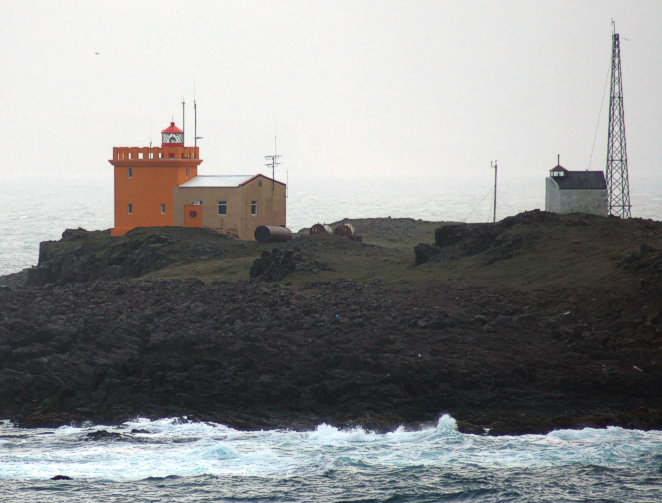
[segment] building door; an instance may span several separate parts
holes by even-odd
[[[202,227],[202,215],[203,209],[202,205],[189,204],[191,205],[184,205],[184,223],[185,227]]]

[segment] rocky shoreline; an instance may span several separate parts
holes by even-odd
[[[153,417],[180,416],[223,423],[240,428],[309,428],[323,422],[341,426],[358,425],[380,430],[435,421],[442,413],[450,413],[464,432],[499,434],[546,432],[556,428],[615,425],[643,429],[662,429],[662,319],[656,270],[655,252],[632,257],[632,270],[643,269],[647,283],[632,290],[616,291],[586,287],[554,293],[478,286],[454,280],[420,285],[351,280],[302,282],[224,281],[207,283],[196,279],[107,279],[24,286],[19,276],[0,278],[0,302],[0,416],[23,426],[53,426],[88,420],[100,423],[117,423],[136,416]]]

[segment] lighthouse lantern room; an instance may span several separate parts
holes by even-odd
[[[169,127],[162,131],[162,147],[173,146],[184,146],[184,132],[176,126],[174,122],[171,122]]]

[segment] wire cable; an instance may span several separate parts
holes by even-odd
[[[471,210],[467,216],[463,219],[463,222],[467,222],[466,221],[476,209],[485,199],[487,196],[493,193],[493,188],[491,188],[481,199]]]
[[[600,110],[597,123],[592,147],[589,161],[588,170],[592,169],[591,168],[592,160],[594,153],[596,143],[598,134],[601,117],[604,106],[605,96],[611,70],[611,65],[608,71],[604,86]]]

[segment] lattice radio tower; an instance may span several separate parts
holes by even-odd
[[[608,214],[626,218],[631,217],[626,144],[622,82],[619,35],[614,29],[612,40],[611,83],[608,133],[608,148],[606,164],[606,172],[608,196]]]

